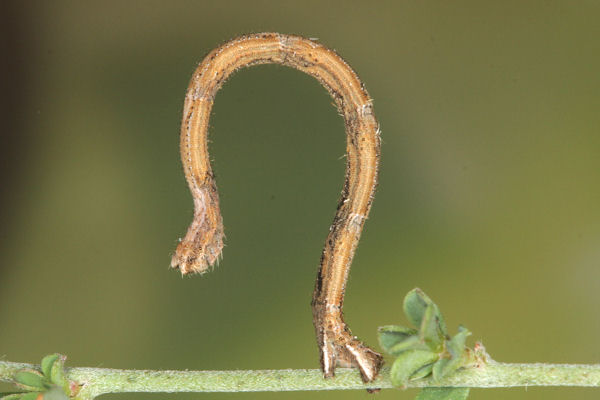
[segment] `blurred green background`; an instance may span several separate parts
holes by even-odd
[[[6,114],[1,135],[0,284],[0,356],[9,361],[35,362],[52,351],[69,355],[69,366],[169,369],[230,369],[317,368],[318,360],[309,304],[320,254],[343,183],[345,142],[343,124],[325,90],[314,79],[282,66],[261,66],[238,72],[218,94],[211,123],[211,150],[220,191],[228,242],[219,268],[203,277],[184,278],[168,268],[171,253],[191,220],[192,204],[179,163],[178,134],[184,93],[195,66],[210,49],[234,36],[255,31],[277,31],[315,37],[341,54],[361,76],[374,100],[383,138],[380,186],[352,268],[345,305],[346,319],[355,334],[376,347],[376,326],[405,322],[399,307],[406,291],[420,286],[440,305],[453,332],[463,322],[498,361],[596,363],[600,361],[600,178],[600,3],[593,1],[455,1],[324,2],[314,1],[196,1],[2,2],[4,53],[3,94]],[[110,395],[106,399],[235,399],[368,398],[364,391],[351,392],[155,395]],[[590,389],[473,390],[472,399],[593,399],[599,393]],[[416,391],[378,393],[379,399],[412,399]]]

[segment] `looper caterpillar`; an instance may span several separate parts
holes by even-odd
[[[382,356],[369,348],[352,335],[343,319],[342,308],[346,282],[353,256],[372,202],[376,185],[380,150],[379,128],[373,112],[372,101],[359,78],[346,62],[333,51],[309,39],[275,33],[259,33],[240,37],[228,42],[209,53],[194,72],[185,98],[180,143],[181,156],[186,178],[194,200],[194,218],[185,236],[178,245],[170,265],[180,270],[182,274],[203,273],[220,258],[223,245],[223,227],[216,184],[209,161],[207,138],[210,114],[216,93],[228,77],[239,68],[260,64],[273,63],[289,66],[313,76],[327,89],[344,119],[347,138],[347,162],[344,186],[335,216],[325,243],[312,301],[313,317],[321,359],[321,366],[325,377],[332,377],[336,365],[358,367],[365,382],[375,379],[382,364]]]

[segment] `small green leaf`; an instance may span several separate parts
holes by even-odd
[[[391,368],[390,375],[393,386],[405,386],[411,376],[420,369],[425,366],[434,362],[439,358],[438,354],[424,350],[409,350],[400,354],[394,362]]]
[[[447,348],[449,352],[453,358],[459,358],[463,355],[465,348],[466,338],[471,335],[470,331],[462,326],[459,326],[459,331],[451,340],[447,342]]]
[[[409,380],[417,380],[425,377],[431,374],[433,368],[435,364],[431,363],[422,367],[416,371],[410,376]]]
[[[53,354],[44,357],[41,362],[41,369],[43,374],[49,379],[50,379],[52,366],[57,361],[60,356],[59,354]]]
[[[64,370],[64,364],[66,360],[66,356],[60,354],[57,360],[53,364],[50,373],[50,379],[52,383],[62,388],[63,392],[67,394],[71,394],[70,388],[70,384],[65,375]]]
[[[435,318],[436,324],[442,336],[447,337],[448,335],[447,328],[438,306],[419,288],[415,288],[408,293],[405,298],[403,303],[404,311],[409,321],[416,327],[422,330],[423,319],[425,318],[425,314],[429,306],[433,307],[432,312]]]
[[[44,390],[49,387],[49,383],[41,373],[35,370],[26,369],[28,370],[21,370],[15,373],[14,380],[18,386],[26,390],[31,391],[35,391]]]
[[[439,331],[439,334],[445,339],[449,338],[449,337],[445,321],[438,306],[434,303],[432,301],[431,306],[433,309],[432,313],[435,319],[436,325]]]
[[[451,358],[440,359],[433,367],[433,380],[438,381],[451,374],[463,366],[464,360],[466,338],[471,334],[466,328],[460,326],[458,334],[456,335],[450,340],[446,342],[446,348]]]
[[[424,314],[419,332],[420,338],[429,346],[432,351],[438,352],[442,352],[442,345],[444,340],[439,323],[439,313],[434,303],[427,306]]]
[[[389,350],[394,346],[399,343],[403,342],[410,337],[416,335],[417,331],[414,329],[400,326],[392,325],[387,326],[379,327],[378,331],[379,343],[386,353],[390,353]]]
[[[444,319],[437,305],[434,304],[438,327],[442,336],[447,339],[449,336],[448,330]]]
[[[409,337],[402,342],[398,343],[389,349],[387,353],[394,356],[398,356],[402,353],[409,350],[419,350],[430,351],[430,348],[416,335]]]
[[[469,388],[426,388],[421,390],[421,391],[416,398],[416,400],[463,400],[467,399],[469,392]]]
[[[404,311],[410,323],[416,327],[420,327],[424,315],[427,307],[432,302],[425,294],[421,289],[415,288],[408,293],[405,297],[403,305]]]

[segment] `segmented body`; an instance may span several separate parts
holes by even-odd
[[[204,272],[220,258],[223,245],[223,226],[216,183],[210,166],[207,139],[210,114],[216,93],[230,75],[238,69],[252,65],[272,63],[289,66],[313,76],[327,89],[344,119],[347,138],[347,160],[345,181],[335,217],[325,243],[312,302],[314,322],[321,356],[321,364],[326,377],[333,376],[336,364],[358,366],[365,381],[374,379],[381,365],[381,356],[353,337],[343,320],[342,309],[345,286],[353,256],[365,221],[368,215],[376,188],[380,143],[379,128],[373,112],[372,101],[359,78],[346,62],[333,51],[314,41],[300,37],[275,33],[260,33],[241,37],[228,42],[209,53],[194,72],[186,95],[181,130],[180,148],[185,175],[194,199],[194,220],[176,250],[171,265],[185,274]]]

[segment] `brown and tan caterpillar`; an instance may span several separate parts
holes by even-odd
[[[186,95],[181,130],[180,150],[185,175],[194,200],[194,218],[186,234],[177,247],[171,263],[172,268],[179,268],[182,274],[203,273],[220,258],[223,245],[223,226],[216,183],[210,166],[207,142],[209,120],[216,93],[230,75],[238,69],[254,65],[273,63],[289,66],[313,76],[327,89],[344,119],[347,138],[347,160],[345,180],[338,208],[325,243],[312,301],[313,318],[321,359],[321,366],[325,377],[333,377],[336,365],[358,367],[364,382],[373,381],[382,365],[382,356],[365,345],[352,335],[343,319],[342,310],[345,287],[354,253],[371,206],[376,186],[380,151],[380,139],[378,123],[373,112],[372,101],[359,78],[347,63],[333,51],[315,41],[296,36],[273,33],[259,33],[236,38],[211,51],[199,65],[193,75]]]

